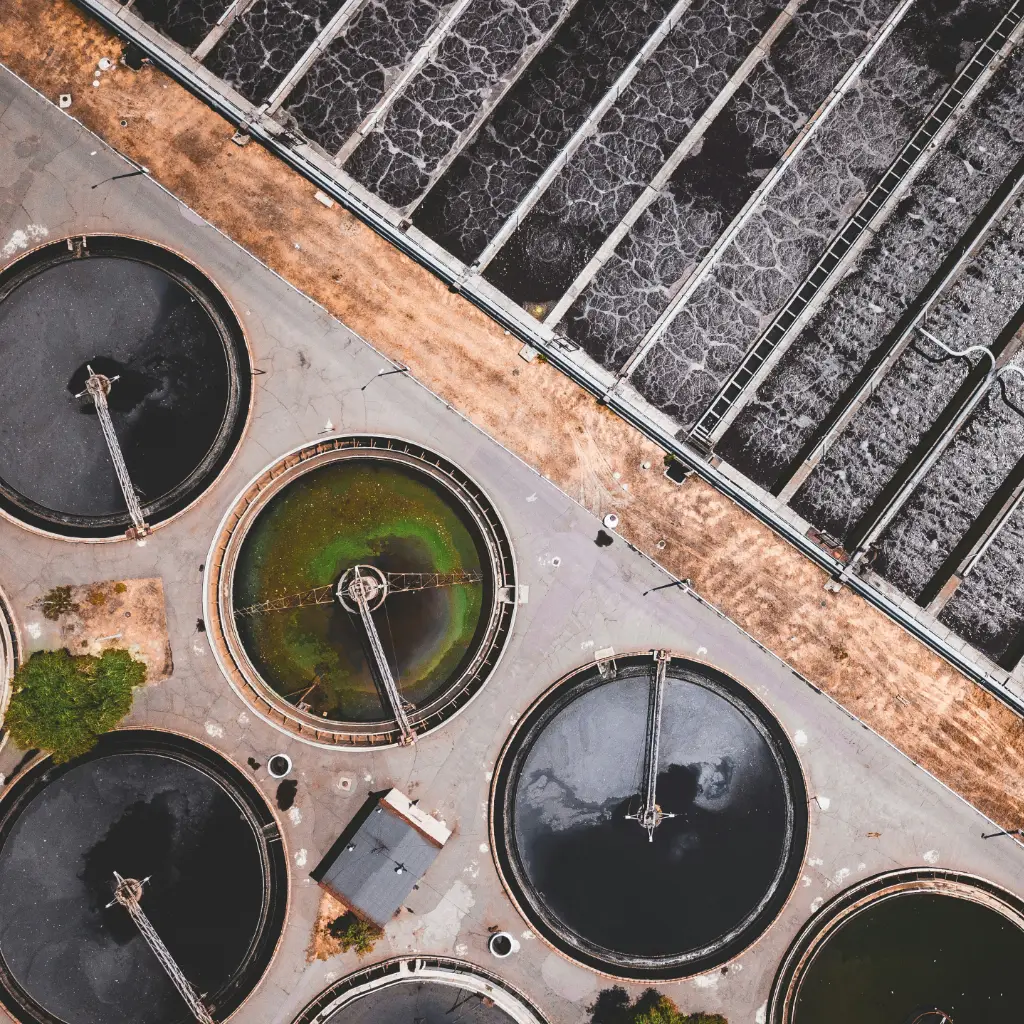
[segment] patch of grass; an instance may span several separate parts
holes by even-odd
[[[92,590],[88,595],[87,599],[90,604],[94,606],[99,606],[105,603],[106,599],[106,595],[100,590]]]
[[[78,606],[72,601],[72,588],[67,585],[53,588],[45,594],[39,602],[39,606],[45,618],[51,621],[56,621],[62,616],[70,612],[78,610]]]
[[[14,678],[14,690],[6,718],[6,724],[14,741],[23,749],[38,748],[52,752],[55,763],[62,763],[89,752],[101,734],[115,728],[132,708],[133,688],[145,682],[146,666],[122,649],[109,649],[100,656],[73,655],[66,649],[35,652],[19,669]]]
[[[122,582],[117,582],[114,586],[114,592],[117,594],[122,594],[127,592],[128,588],[126,584]]]
[[[328,931],[332,938],[338,940],[344,953],[353,948],[361,958],[372,951],[376,942],[383,936],[382,930],[376,926],[359,918],[350,911],[332,920],[328,926]]]

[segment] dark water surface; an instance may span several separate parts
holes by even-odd
[[[842,924],[813,958],[800,985],[793,1024],[910,1024],[916,1014],[938,1007],[958,1024],[1012,1024],[1021,1020],[1024,1003],[1024,932],[998,912],[965,899],[947,895],[917,892],[896,896],[871,905]]]
[[[140,879],[150,876],[140,904],[193,986],[214,998],[243,962],[258,930],[264,900],[263,873],[258,842],[248,819],[218,782],[194,766],[155,754],[130,752],[96,757],[74,765],[33,796],[4,838],[0,856],[0,949],[8,969],[26,991],[52,1015],[71,1024],[163,1024],[191,1020],[185,1005],[123,907],[105,908],[112,898],[114,871]]]
[[[0,479],[6,488],[53,513],[92,518],[125,512],[125,504],[91,399],[73,397],[84,388],[88,363],[98,372],[121,376],[109,393],[110,415],[130,473],[145,508],[185,481],[212,448],[224,421],[229,389],[229,367],[221,336],[207,311],[188,290],[159,268],[133,260],[107,256],[94,256],[55,264],[26,280],[0,303],[0,360],[5,366],[4,399],[0,404]]]
[[[315,468],[288,485],[259,514],[242,545],[234,577],[234,599],[236,608],[334,583],[355,564],[373,565],[385,572],[432,572],[479,571],[485,563],[476,529],[453,495],[422,473],[391,461],[349,458]],[[264,681],[293,704],[304,701],[315,715],[341,721],[376,721],[391,717],[382,705],[364,649],[363,628],[357,617],[336,602],[237,619],[241,641]],[[391,594],[372,616],[402,694],[415,705],[427,701],[455,677],[468,657],[486,620],[483,584]]]
[[[721,694],[685,680],[670,678],[666,685],[657,795],[662,810],[677,815],[658,826],[652,843],[637,822],[625,818],[640,808],[649,679],[631,678],[596,686],[554,715],[533,742],[515,786],[514,809],[515,842],[529,880],[549,911],[566,929],[603,948],[628,956],[669,956],[704,949],[749,923],[776,887],[791,845],[787,815],[787,782],[774,753],[750,714]]]
[[[481,996],[452,986],[429,982],[412,982],[392,985],[369,994],[350,1004],[328,1018],[325,1024],[512,1024],[512,1019],[502,1010],[484,1002]]]

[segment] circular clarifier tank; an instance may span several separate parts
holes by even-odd
[[[1019,966],[1024,958],[1024,901],[982,879],[928,867],[878,875],[840,894],[809,921],[788,952],[777,977],[769,1004],[770,1024],[860,1024],[864,1021],[923,1024],[1018,1020],[1024,1000],[1024,983]]]
[[[20,649],[18,632],[9,601],[0,587],[0,724],[2,722],[10,696],[12,680],[19,663]]]
[[[462,1024],[545,1024],[542,1016],[525,998],[497,976],[470,963],[443,957],[396,958],[340,979],[323,992],[304,1009],[293,1024],[451,1024],[454,1018]]]
[[[15,782],[0,804],[0,1000],[21,1024],[184,1024],[195,1019],[125,907],[114,902],[114,873],[143,882],[139,906],[183,973],[217,1021],[226,1019],[256,986],[273,956],[283,925],[287,895],[287,863],[274,816],[250,781],[218,754],[193,741],[165,733],[132,730],[105,736],[90,754],[61,766],[44,760]]]
[[[150,527],[164,522],[193,503],[225,467],[243,434],[250,404],[251,367],[244,334],[226,299],[205,274],[181,257],[156,244],[119,236],[93,235],[43,245],[0,271],[0,358],[4,366],[4,399],[0,404],[0,510],[30,527],[73,538],[122,538],[133,523],[94,399],[86,391],[91,373],[110,381],[106,397],[110,423],[145,521]]]
[[[249,486],[228,517],[207,563],[207,601],[213,612],[217,653],[235,688],[265,718],[313,743],[359,747],[411,742],[461,709],[483,685],[499,658],[510,631],[515,605],[515,567],[511,547],[499,516],[480,488],[455,465],[415,444],[390,438],[366,436],[334,439],[299,449],[278,461]]]
[[[741,952],[769,926],[785,902],[799,874],[807,837],[806,793],[798,760],[779,723],[748,690],[720,671],[686,659],[648,654],[617,658],[572,672],[542,696],[518,723],[499,760],[492,795],[493,848],[503,882],[525,917],[549,942],[572,959],[609,975],[641,980],[680,978],[716,967]]]

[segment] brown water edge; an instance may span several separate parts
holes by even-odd
[[[357,564],[373,565],[385,572],[430,572],[481,571],[487,561],[482,539],[454,497],[425,474],[388,460],[346,459],[313,469],[281,490],[258,515],[243,542],[234,574],[234,606],[243,607],[273,598],[335,583],[345,571]],[[311,714],[335,721],[367,722],[389,717],[378,692],[364,648],[363,628],[338,602],[237,619],[239,634],[249,657],[266,683],[292,704],[306,703]],[[374,614],[374,621],[402,694],[414,705],[430,700],[457,674],[473,652],[485,623],[483,583],[390,595]]]

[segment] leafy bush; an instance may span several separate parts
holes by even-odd
[[[122,649],[109,649],[99,657],[71,654],[67,649],[36,652],[20,667],[14,678],[14,691],[6,717],[6,724],[14,741],[24,749],[38,748],[52,752],[55,763],[62,763],[85,753],[94,746],[99,735],[114,728],[131,710],[134,687],[145,682],[146,666]]]
[[[350,911],[333,920],[328,926],[328,930],[331,936],[339,941],[344,952],[354,949],[360,957],[371,952],[376,941],[383,936],[382,930],[376,926],[359,918]]]
[[[627,991],[618,985],[600,992],[594,1004],[588,1008],[591,1015],[590,1024],[729,1024],[722,1015],[697,1012],[688,1015],[681,1012],[672,1000],[652,988],[647,989],[631,1004]]]
[[[56,621],[63,615],[71,611],[77,611],[77,606],[72,601],[72,588],[68,586],[54,587],[44,595],[40,602],[40,607],[45,618],[52,621]]]

